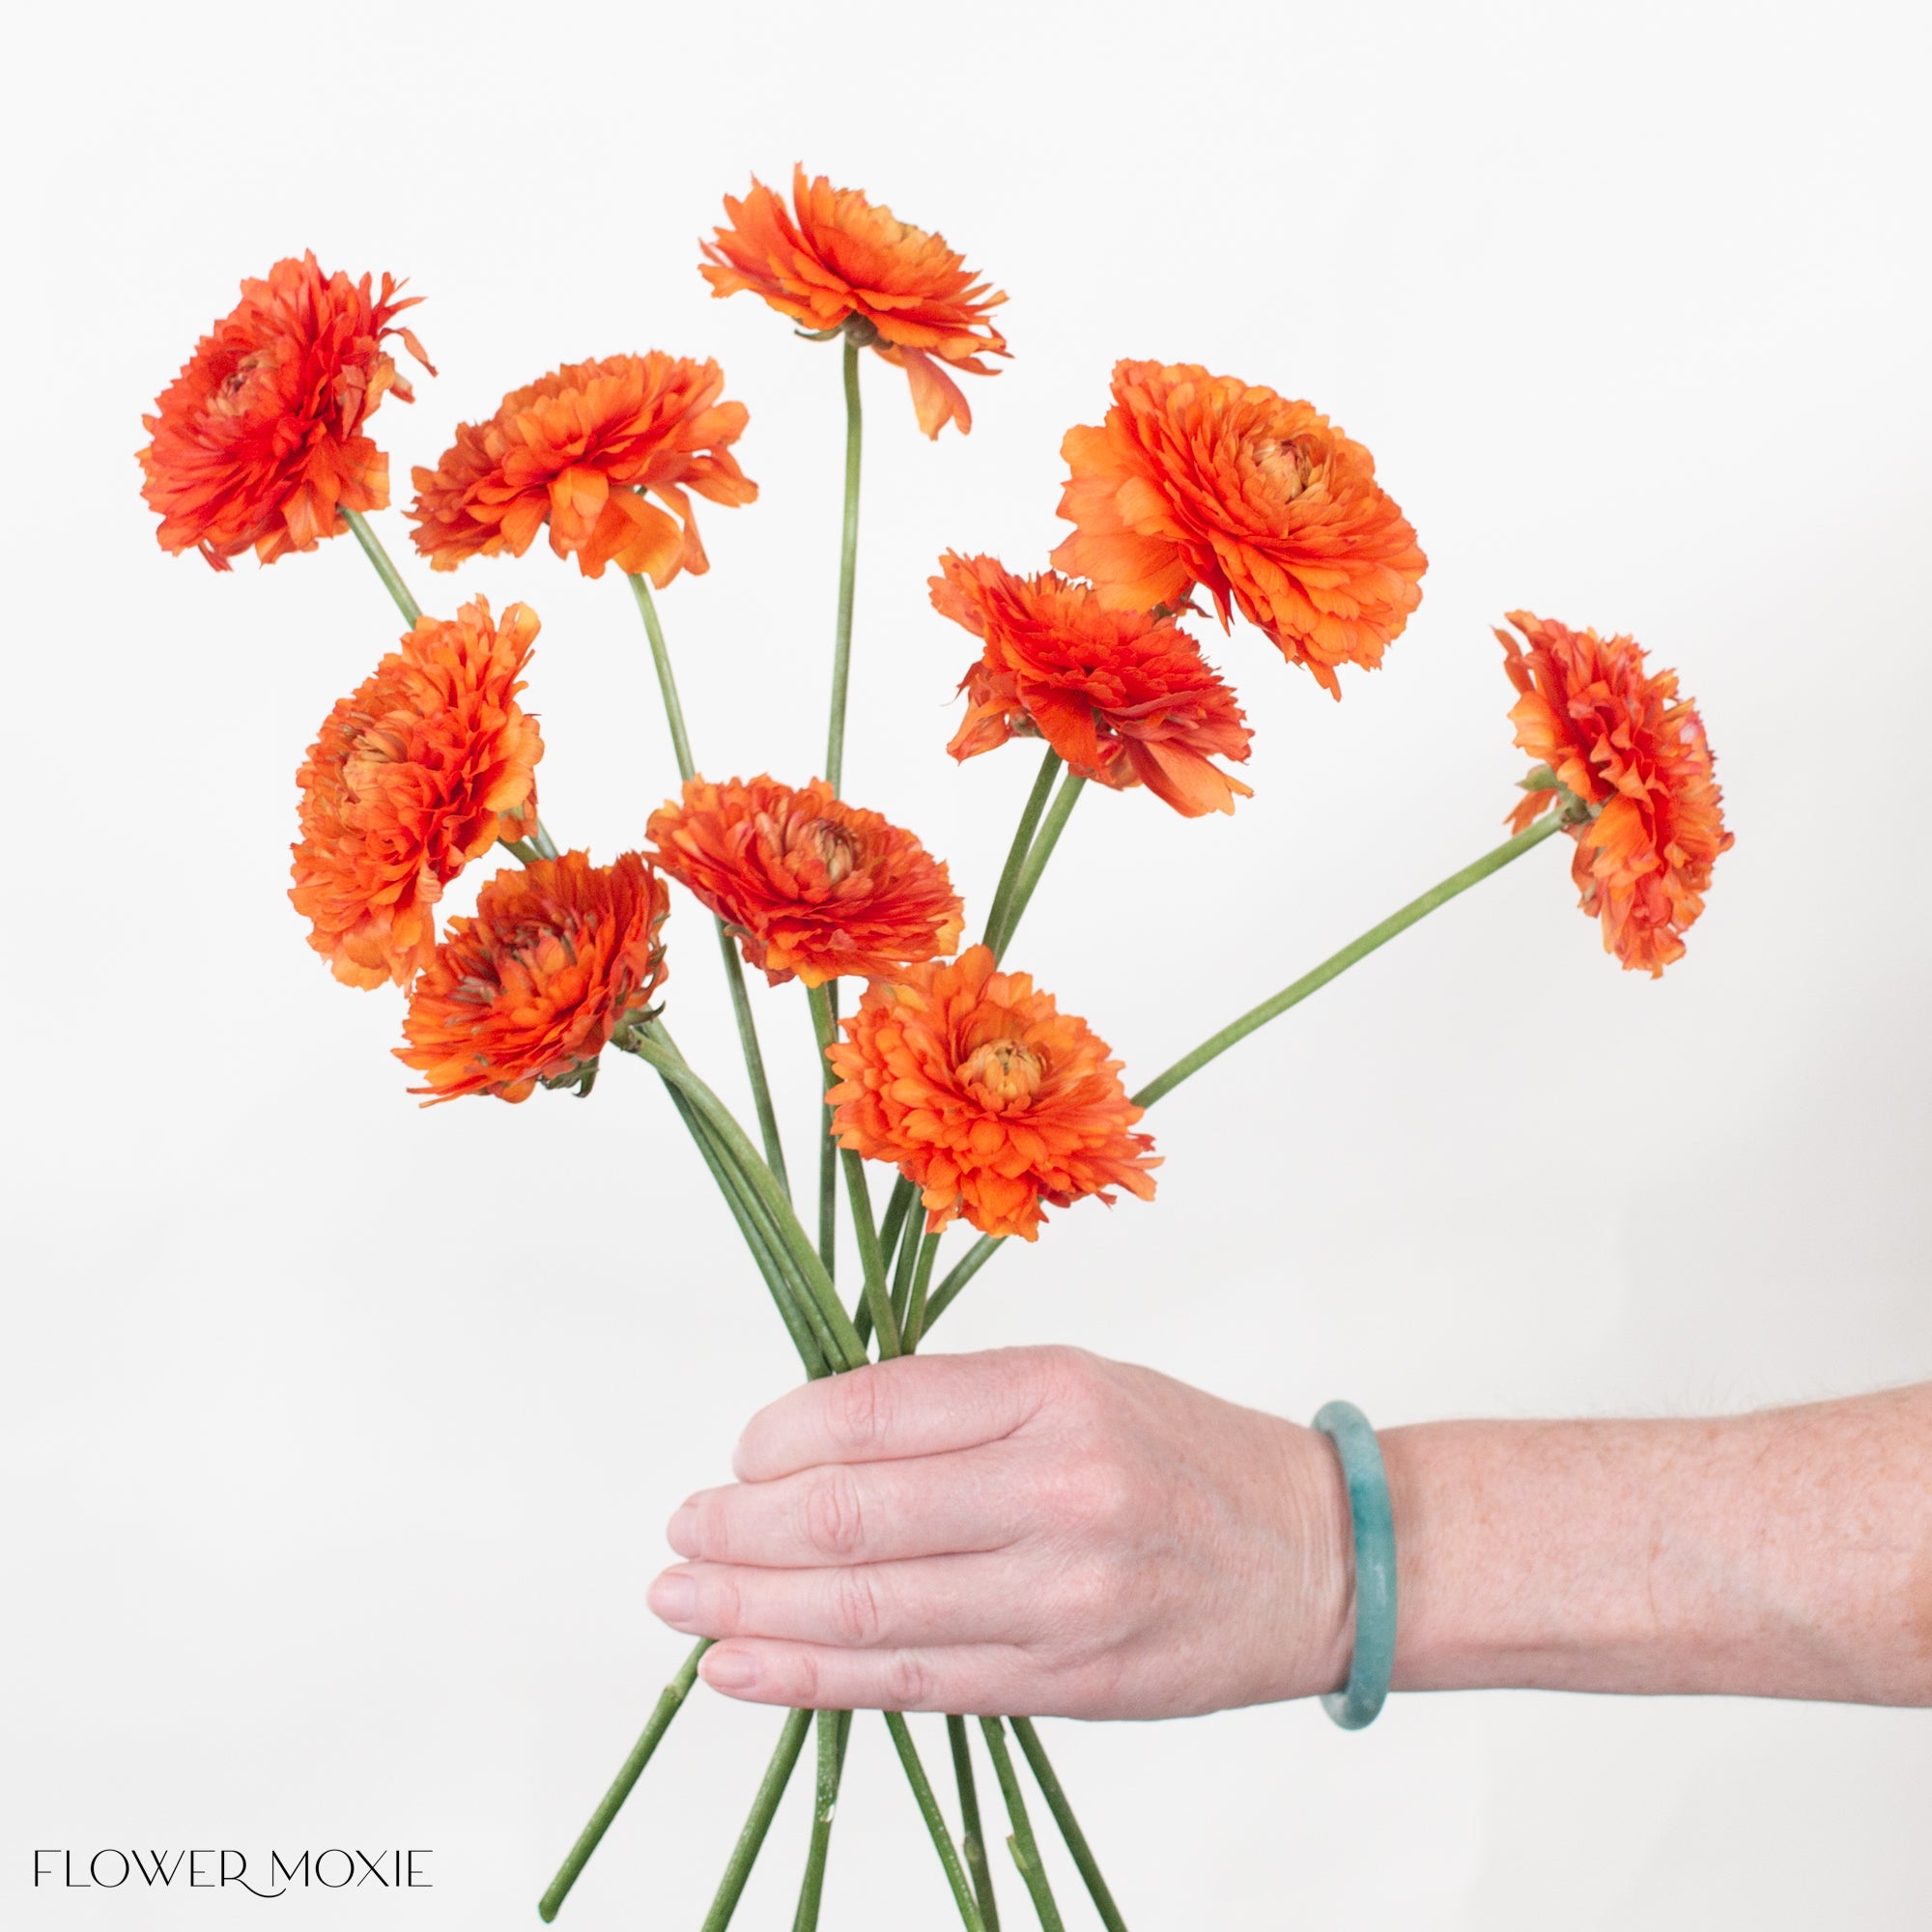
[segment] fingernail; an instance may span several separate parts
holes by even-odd
[[[702,1661],[701,1670],[705,1680],[716,1690],[731,1691],[749,1690],[754,1683],[758,1674],[755,1662],[749,1654],[737,1651],[713,1649]]]
[[[649,1589],[648,1600],[652,1611],[663,1620],[674,1625],[687,1623],[693,1615],[696,1604],[696,1584],[689,1576],[673,1572],[659,1577]]]
[[[668,1525],[667,1538],[671,1547],[686,1555],[695,1554],[694,1533],[696,1511],[695,1501],[688,1501],[678,1509]]]

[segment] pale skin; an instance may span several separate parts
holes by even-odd
[[[714,1689],[750,1701],[798,1706],[1149,1719],[1306,1696],[1346,1681],[1352,1639],[1352,1554],[1346,1494],[1333,1446],[1309,1429],[1075,1349],[1037,1348],[901,1358],[802,1386],[753,1416],[734,1453],[735,1483],[692,1496],[668,1526],[679,1561],[653,1583],[650,1606],[679,1632],[717,1638],[700,1669]],[[1905,1705],[1932,1705],[1932,1382],[1850,1400],[1711,1420],[1428,1423],[1380,1431],[1395,1514],[1400,1608],[1395,1690],[1517,1687],[1628,1693],[1705,1692]]]

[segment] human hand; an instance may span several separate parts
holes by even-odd
[[[1060,1347],[900,1358],[803,1385],[754,1416],[735,1450],[735,1484],[696,1493],[672,1517],[668,1538],[682,1558],[651,1586],[650,1607],[676,1630],[719,1639],[699,1667],[715,1690],[751,1701],[793,1706],[1153,1719],[1330,1690],[1346,1679],[1351,1641],[1349,1509],[1336,1455],[1315,1432],[1210,1396],[1155,1373]]]

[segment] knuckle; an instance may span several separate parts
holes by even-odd
[[[1092,1421],[1101,1412],[1104,1400],[1102,1366],[1098,1358],[1084,1350],[1064,1346],[1043,1350],[1040,1369],[1049,1405],[1062,1419],[1077,1424]]]
[[[806,1492],[805,1533],[810,1548],[820,1555],[836,1558],[855,1556],[864,1545],[864,1521],[858,1483],[848,1469],[833,1468],[814,1481]]]
[[[854,1647],[871,1646],[880,1640],[884,1620],[877,1583],[868,1569],[855,1568],[835,1572],[833,1609],[835,1627],[841,1640]]]
[[[886,1677],[886,1689],[890,1701],[885,1708],[895,1711],[917,1711],[927,1707],[932,1701],[932,1673],[918,1652],[902,1650],[894,1657]]]
[[[872,1369],[864,1369],[829,1378],[827,1431],[839,1447],[855,1452],[873,1448],[882,1438],[890,1422],[890,1401],[883,1378]]]

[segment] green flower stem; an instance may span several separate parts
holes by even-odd
[[[1087,781],[1072,772],[1067,772],[1022,866],[1004,917],[996,931],[989,927],[986,942],[997,960],[1001,957],[1015,932],[1077,800]]]
[[[813,1823],[800,1896],[793,1923],[793,1932],[816,1932],[830,1838],[852,1716],[850,1712],[820,1711],[817,1715],[818,1760]]]
[[[885,1719],[925,1824],[939,1857],[967,1932],[985,1932],[963,1865],[920,1760],[902,1713],[885,1712]]]
[[[862,412],[859,375],[860,343],[848,332],[843,342],[843,383],[847,422],[838,595],[825,776],[835,795],[840,791],[856,577],[862,445]]]
[[[928,1330],[1000,1247],[1007,1237],[981,1235],[929,1296],[923,1325]]]
[[[764,1278],[809,1378],[815,1379],[829,1373],[821,1343],[798,1299],[762,1222],[750,1189],[729,1168],[711,1134],[685,1095],[667,1080],[665,1090],[692,1136]]]
[[[962,1815],[962,1853],[985,1932],[999,1932],[999,1917],[983,1842],[966,1720],[960,1716],[948,1716],[947,1724]]]
[[[901,1352],[900,1338],[885,1279],[885,1263],[873,1218],[863,1159],[855,1151],[839,1150],[862,1262],[865,1297],[878,1338],[880,1358],[891,1358]],[[829,1089],[838,1078],[823,1057],[837,1039],[837,1025],[829,984],[807,989],[820,1053],[821,1075]],[[833,1146],[827,1110],[826,1146]]]
[[[881,1251],[890,1255],[895,1251],[917,1190],[914,1183],[901,1176],[895,1179],[880,1228]]]
[[[413,628],[423,613],[382,543],[360,512],[343,507],[341,512],[359,545],[408,623]]]
[[[1567,822],[1560,810],[1546,814],[1526,829],[1412,900],[1311,971],[1208,1039],[1132,1095],[1133,1103],[1146,1109],[1233,1045],[1311,994],[1404,930],[1558,831]],[[928,1329],[1002,1244],[1002,1237],[981,1236],[952,1268],[930,1297],[924,1321]]]
[[[1064,1932],[1063,1922],[1042,1865],[1000,1718],[982,1716],[980,1723],[1006,1802],[1012,1832],[1007,1842],[1035,1905],[1043,1932]]]
[[[561,855],[554,839],[539,817],[528,841],[539,859],[554,861]]]
[[[838,1150],[832,1131],[833,1108],[826,1102],[820,1108],[819,1136],[818,1249],[828,1275],[837,1280],[837,1186]],[[830,1077],[822,1057],[827,1041],[819,1024],[817,989],[812,989],[814,1029],[821,1056],[819,1072],[822,1084],[830,1085]],[[838,1006],[838,982],[835,978],[824,989],[836,1037]]]
[[[1126,1927],[1030,1719],[1013,1718],[1012,1729],[1107,1932],[1126,1932]]]
[[[915,1218],[909,1217],[902,1230],[895,1270],[892,1296],[894,1313],[900,1325],[902,1344],[905,1339],[905,1321],[911,1303],[913,1280],[922,1244],[922,1234],[924,1217],[923,1213]]]
[[[943,1234],[936,1232],[923,1236],[920,1242],[916,1267],[911,1285],[902,1337],[905,1352],[913,1352],[927,1326],[928,1286]]]
[[[632,1050],[679,1087],[716,1135],[721,1152],[752,1187],[755,1199],[782,1244],[791,1273],[806,1288],[822,1318],[833,1350],[829,1358],[835,1371],[865,1366],[868,1356],[817,1257],[772,1173],[758,1157],[742,1129],[713,1091],[681,1059],[648,1029],[632,1035]]]
[[[1547,813],[1521,832],[1400,908],[1296,980],[1208,1038],[1132,1095],[1134,1104],[1147,1108],[1229,1048],[1330,981],[1395,936],[1564,827],[1566,820],[1561,810]]]
[[[1014,889],[1029,852],[1041,816],[1063,761],[1049,745],[1025,806],[1001,874],[987,919],[984,942],[990,946],[1006,921]]]
[[[701,1932],[722,1932],[731,1919],[781,1799],[795,1767],[812,1716],[809,1709],[789,1712],[777,1745],[701,1928]]]
[[[713,918],[767,1162],[781,1188],[790,1194],[781,1136],[739,952],[723,920]],[[666,639],[646,578],[626,573],[649,640],[680,778],[688,782],[696,773]]]
[[[541,856],[530,842],[504,838],[499,835],[497,843],[511,853],[519,862],[526,867],[534,863]]]
[[[699,1661],[712,1640],[701,1639],[665,1689],[636,1745],[539,1902],[539,1916],[545,1923],[551,1922],[616,1814],[628,1797],[696,1680]]]

